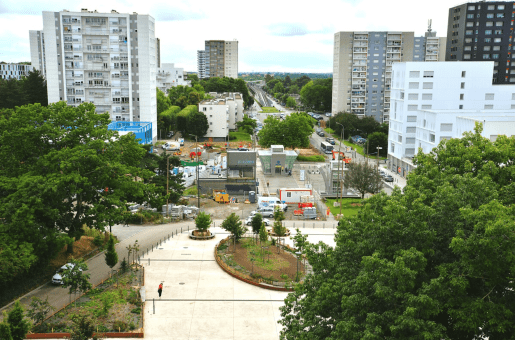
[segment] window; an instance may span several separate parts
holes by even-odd
[[[499,59],[499,54],[492,54],[492,59]]]
[[[463,109],[463,105],[459,105],[459,109]]]
[[[406,150],[406,155],[409,156],[413,156],[415,153],[415,149],[413,148],[408,148],[404,149]]]
[[[407,127],[406,129],[406,133],[416,133],[416,127]]]
[[[466,30],[465,34],[468,35],[472,35],[473,34],[473,30]],[[491,30],[490,33],[491,35]]]
[[[485,27],[489,27],[493,26],[493,21],[489,21],[488,22],[487,21],[485,25],[487,26]]]
[[[471,51],[471,46],[465,46],[464,49],[464,51]]]
[[[486,93],[485,96],[485,100],[494,100],[494,94],[492,93]]]
[[[462,71],[461,77],[464,78],[466,75],[466,71]]]
[[[485,30],[484,33],[485,31],[485,35],[492,35],[492,30]]]
[[[484,41],[486,43],[491,43],[491,38],[485,38]]]
[[[493,109],[493,105],[484,105],[484,109],[486,110],[487,109]]]
[[[467,14],[467,19],[473,19],[474,18],[474,14]]]
[[[491,50],[491,46],[484,46],[483,50],[486,51],[490,51]]]
[[[452,131],[452,123],[441,123],[440,126],[440,131]]]
[[[406,110],[411,111],[417,111],[418,107],[418,105],[408,105],[408,109]]]
[[[430,134],[430,142],[434,143],[435,141],[435,135],[434,134]]]
[[[494,43],[501,43],[502,42],[502,38],[494,38]]]
[[[422,105],[421,108],[423,110],[427,110],[432,109],[432,105]]]
[[[512,100],[515,100],[515,93],[512,93]]]
[[[415,144],[415,138],[411,137],[410,138],[406,138],[405,141],[406,141],[405,144]]]
[[[398,142],[401,143],[402,143],[402,135],[398,135]]]
[[[293,197],[291,195],[292,193],[291,192],[287,192],[287,197]]]
[[[418,71],[410,71],[410,78],[419,78],[420,76],[420,72]]]
[[[460,100],[464,100],[464,94],[460,94]]]
[[[500,51],[501,50],[501,46],[493,46],[493,51]]]
[[[418,94],[416,93],[412,93],[408,94],[408,100],[418,100]]]
[[[486,18],[491,19],[489,18],[494,18],[494,13],[488,13],[486,17]]]
[[[465,43],[472,43],[472,38],[465,38]]]
[[[496,18],[504,18],[504,16],[505,18],[504,13],[497,13],[496,16]]]
[[[482,60],[483,58],[483,60],[490,59],[490,54],[483,54]]]
[[[422,94],[422,100],[432,100],[432,94]]]
[[[505,5],[498,5],[497,8],[499,10],[504,10],[505,9]]]
[[[433,89],[433,83],[431,82],[424,82],[423,85],[423,89]]]
[[[471,55],[469,54],[464,54],[464,55],[463,59],[470,59],[471,57]]]
[[[392,141],[391,146],[391,152],[394,152],[395,150],[395,145]]]
[[[494,10],[495,9],[495,5],[490,5],[486,8],[489,10]]]
[[[468,7],[469,12],[470,11],[474,11],[475,10],[475,6],[471,6],[473,5],[469,6]]]
[[[496,35],[502,35],[503,34],[503,30],[495,30],[494,33]]]
[[[495,26],[498,27],[502,27],[503,26],[503,22],[501,21],[497,21],[499,22],[496,22]]]
[[[407,122],[416,122],[417,120],[417,116],[407,116]]]
[[[410,82],[409,85],[409,89],[418,89],[419,87],[419,83],[417,82]]]
[[[424,71],[423,76],[425,78],[433,78],[434,74],[434,71]]]

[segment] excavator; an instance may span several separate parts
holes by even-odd
[[[342,161],[348,164],[349,163],[351,162],[351,158],[346,158],[344,152],[340,152],[333,150],[332,151],[332,160],[336,160],[336,156],[339,152],[339,156],[342,157]]]

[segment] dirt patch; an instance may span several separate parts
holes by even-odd
[[[350,205],[354,207],[358,207],[363,205],[359,203],[358,203],[351,203]]]
[[[67,263],[72,257],[76,259],[80,258],[89,253],[98,247],[93,244],[93,237],[83,236],[79,240],[74,242],[73,247],[73,253],[69,254],[67,251],[67,245],[61,250],[57,257],[50,261],[50,266],[57,268]]]
[[[236,244],[236,250],[235,252],[233,243],[228,243],[229,247],[219,251],[225,263],[239,271],[251,276],[269,279],[276,281],[294,281],[297,273],[297,258],[288,251],[281,249],[279,251],[277,246],[274,246],[267,242],[268,249],[261,249],[261,245],[266,245],[260,242],[254,247],[248,247],[246,242],[255,242],[251,239],[243,238],[240,242]],[[303,273],[305,270],[304,264],[299,260],[299,272]],[[288,275],[288,279],[284,279],[284,275]],[[250,261],[253,257],[256,261]]]
[[[310,148],[304,149],[295,149],[295,151],[297,151],[300,156],[307,156],[320,155],[320,151],[311,145]]]

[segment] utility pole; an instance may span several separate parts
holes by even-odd
[[[198,138],[196,135],[196,145],[197,163],[196,171],[197,179],[197,192],[198,206],[199,211],[200,209],[200,194],[199,175],[199,155],[198,142]]]
[[[379,166],[379,150],[383,149],[381,148],[383,147],[377,146],[377,170]]]
[[[341,146],[344,135],[344,128],[343,124],[337,122],[335,123],[343,127],[342,128],[340,143],[340,146],[338,154],[338,161],[337,159],[338,165],[338,192],[337,198],[339,194],[340,214],[341,217],[342,209],[342,191],[341,184],[342,186],[343,175],[342,177],[341,175],[342,179],[340,179],[340,160],[342,160],[341,154],[342,152],[342,146]],[[342,164],[342,173],[343,171],[343,162]]]
[[[166,216],[169,217],[169,201],[168,197],[169,191],[169,155],[167,158],[167,169],[166,167],[167,175],[167,212]],[[166,154],[166,149],[165,152]]]

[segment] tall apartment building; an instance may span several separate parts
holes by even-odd
[[[412,159],[419,150],[427,154],[444,139],[460,138],[465,131],[472,131],[476,121],[483,123],[485,128],[482,135],[493,140],[499,135],[515,136],[515,84],[493,85],[491,81],[494,62],[446,62],[424,63],[416,62],[396,63],[393,67],[392,111],[390,117],[388,139],[388,168],[404,177],[414,167]]]
[[[210,92],[209,95],[213,98],[211,99],[202,101],[199,105],[199,111],[205,114],[208,120],[209,128],[204,138],[210,141],[225,141],[227,136],[229,135],[229,130],[236,128],[236,122],[243,120],[243,99],[241,93],[222,93]]]
[[[31,44],[31,56],[44,55],[49,102],[65,101],[70,105],[75,106],[84,102],[94,103],[98,113],[109,112],[113,121],[152,122],[152,139],[157,140],[156,81],[156,57],[155,20],[150,15],[125,14],[114,11],[103,13],[82,9],[79,13],[66,10],[59,12],[43,12],[43,24],[44,44]]]
[[[197,59],[199,79],[213,77],[223,77],[238,78],[238,41],[236,40],[231,41],[215,40],[205,40],[205,49],[197,51]]]
[[[39,70],[42,75],[46,78],[46,72],[45,63],[46,65],[45,55],[44,34],[42,30],[29,30],[30,51],[31,55],[31,64],[33,68]]]
[[[415,37],[413,32],[339,32],[335,33],[334,47],[332,113],[346,112],[355,114],[361,117],[370,116],[381,122],[389,121],[392,66],[395,62],[412,61],[434,61],[443,60],[444,56],[441,52],[442,46],[446,44],[444,39],[436,37],[436,32],[432,32],[429,28],[424,37]]]
[[[28,76],[28,73],[33,70],[33,66],[29,65],[22,64],[8,63],[0,63],[0,79],[15,79],[19,80],[23,77]]]
[[[157,77],[156,84],[159,89],[166,94],[171,87],[175,87],[179,85],[186,86],[190,86],[191,81],[186,80],[186,76],[183,68],[176,68],[173,63],[164,63],[158,68],[156,76]]]
[[[512,61],[511,54],[513,49],[512,44],[514,30],[513,21],[515,17],[515,3],[502,1],[492,1],[470,2],[449,9],[446,53],[445,61],[494,61],[493,83],[515,83],[515,60]]]

